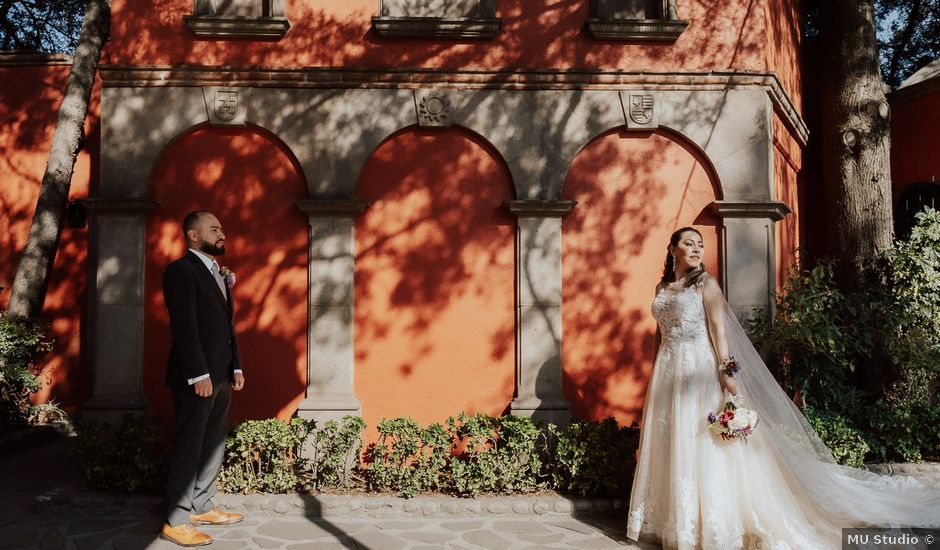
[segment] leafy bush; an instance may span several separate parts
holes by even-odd
[[[368,458],[368,478],[373,487],[398,491],[409,498],[420,492],[443,490],[447,485],[445,470],[449,463],[453,441],[449,433],[437,422],[424,429],[410,417],[401,417],[392,420],[383,419],[378,423],[379,441],[369,447]]]
[[[848,419],[836,413],[826,412],[818,412],[808,406],[804,411],[808,421],[832,453],[837,462],[841,464],[859,468],[864,467],[864,458],[870,448],[861,431],[854,427]]]
[[[940,226],[940,213],[929,208],[916,216],[917,224],[908,239],[896,242],[872,267],[873,278],[885,284],[869,284],[846,296],[835,285],[833,262],[824,260],[810,271],[792,273],[782,293],[776,297],[776,316],[758,322],[756,335],[784,389],[795,396],[808,413],[815,410],[816,426],[839,460],[859,465],[859,435],[867,445],[865,461],[911,461],[940,458],[940,436],[929,426],[936,426],[940,412],[940,337]],[[851,374],[860,364],[875,364],[884,386],[880,389],[863,388]],[[824,419],[835,423],[826,427]]]
[[[141,415],[126,414],[118,425],[99,422],[85,421],[78,423],[76,445],[74,453],[80,463],[85,486],[90,489],[130,492],[160,490],[165,482],[166,470],[166,460],[163,448],[164,441],[162,429],[158,421]]]
[[[540,486],[539,480],[542,463],[538,448],[541,430],[530,418],[518,416],[491,417],[481,414],[470,416],[461,413],[456,420],[452,417],[448,419],[449,431],[460,444],[465,446],[464,452],[450,460],[450,469],[455,491],[459,494],[472,496],[484,492],[506,492],[511,493],[531,491]]]
[[[0,434],[20,426],[25,425],[28,419],[29,395],[40,389],[41,384],[37,376],[34,360],[41,354],[52,348],[52,342],[45,339],[45,329],[41,324],[10,318],[4,312],[0,312]]]
[[[575,422],[563,429],[549,424],[549,431],[555,439],[550,470],[553,487],[558,490],[574,492],[580,495],[601,495],[624,496],[629,494],[635,462],[635,452],[639,444],[639,427],[635,422],[629,427],[620,427],[612,417],[599,422]]]
[[[276,419],[246,421],[236,425],[226,442],[225,454],[219,480],[226,491],[247,493],[256,492],[282,493],[296,490],[302,465],[299,459],[299,451],[308,435],[315,427],[315,423],[295,417],[286,423]]]
[[[365,427],[365,423],[361,418],[347,415],[338,423],[332,420],[325,422],[324,428],[313,432],[312,456],[308,459],[312,488],[334,487],[347,488],[363,478],[356,475],[360,464],[359,454],[362,444],[361,434]]]

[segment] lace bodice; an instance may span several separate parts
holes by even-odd
[[[701,338],[708,337],[705,311],[702,296],[699,290],[700,284],[692,287],[687,287],[677,291],[666,289],[660,290],[654,299],[651,307],[652,313],[659,325],[664,341]]]

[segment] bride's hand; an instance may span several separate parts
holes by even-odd
[[[737,391],[736,380],[723,372],[720,376],[722,389],[726,391],[732,395],[737,395]]]

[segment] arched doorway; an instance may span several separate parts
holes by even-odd
[[[184,134],[165,148],[151,173],[150,196],[160,204],[147,220],[145,288],[145,338],[144,393],[153,410],[165,418],[172,418],[169,394],[163,383],[170,342],[168,319],[162,296],[162,277],[165,266],[185,252],[181,231],[182,218],[193,209],[207,208],[219,217],[227,236],[226,253],[219,263],[232,269],[238,278],[234,288],[237,332],[247,388],[233,400],[232,417],[235,421],[249,418],[290,417],[303,397],[306,385],[308,225],[307,218],[293,204],[306,197],[306,185],[292,154],[274,138],[259,128],[231,129],[203,126]]]
[[[669,236],[676,228],[692,225],[702,231],[706,246],[705,267],[719,280],[718,222],[707,206],[718,198],[716,181],[702,154],[670,131],[630,132],[620,129],[605,133],[590,142],[573,160],[565,181],[563,196],[579,203],[563,221],[563,345],[564,391],[576,418],[599,419],[611,416],[626,424],[639,418],[655,350],[655,322],[648,310],[663,268]]]

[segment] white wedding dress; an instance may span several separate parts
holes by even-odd
[[[775,382],[726,304],[724,315],[729,350],[743,368],[735,378],[745,407],[756,410],[761,419],[746,443],[740,440],[724,441],[707,429],[706,413],[719,410],[726,400],[719,383],[715,357],[709,336],[700,286],[659,292],[651,305],[663,338],[653,369],[642,417],[639,452],[629,508],[627,538],[655,542],[669,549],[787,549],[800,550],[841,548],[841,527],[940,526],[940,490],[925,486],[913,478],[881,476],[862,470],[839,466],[801,414]]]

